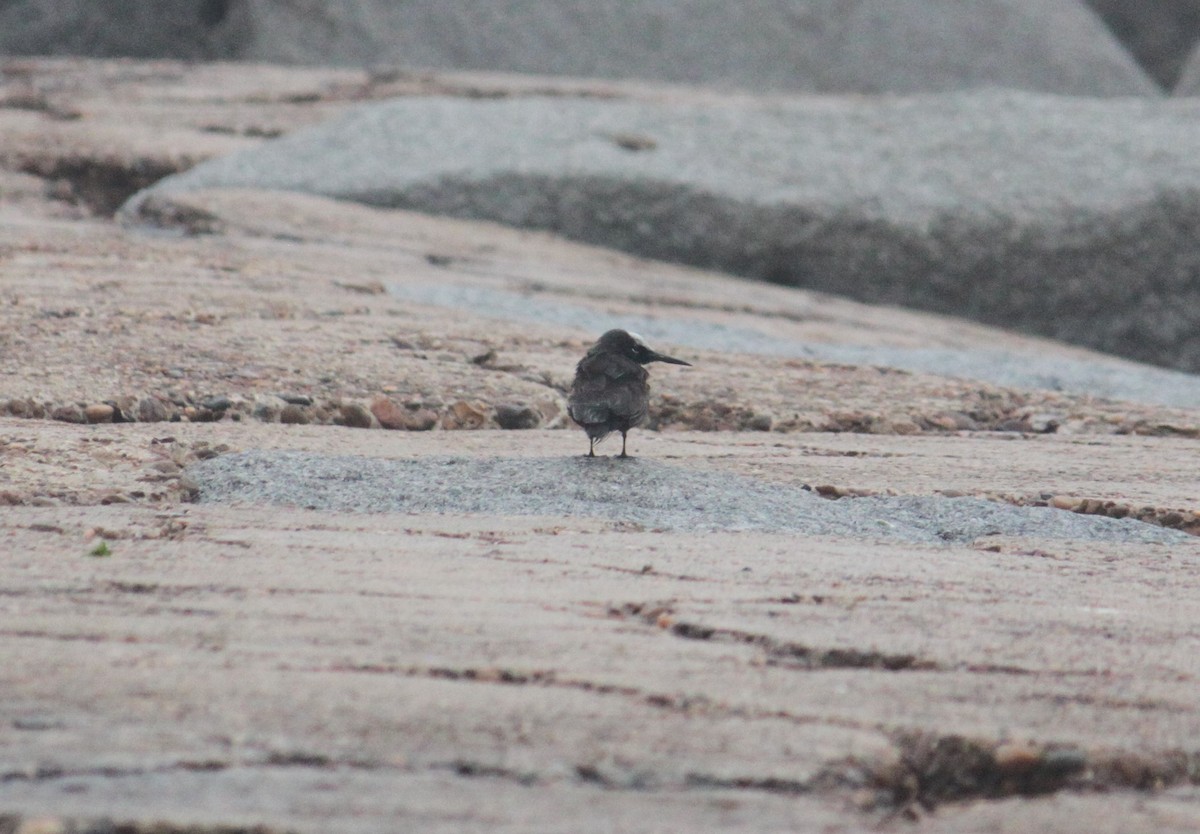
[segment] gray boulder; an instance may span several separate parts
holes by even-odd
[[[860,98],[731,99],[658,102],[530,97],[498,100],[410,98],[363,106],[344,117],[162,180],[149,194],[219,185],[291,189],[372,203],[543,229],[626,251],[886,303],[961,315],[1184,370],[1200,371],[1200,103],[1187,100],[1099,100],[994,92],[876,100]],[[134,215],[147,191],[126,206]]]
[[[401,4],[385,0],[169,0],[153,3],[127,3],[120,0],[8,0],[0,9],[0,52],[234,58],[308,64],[372,65],[376,64],[714,84],[736,87],[870,93],[931,91],[994,86],[1084,95],[1153,95],[1161,92],[1081,0],[895,0],[852,4],[839,0],[746,0],[737,4],[703,0],[410,0]]]
[[[1165,90],[1171,90],[1176,86],[1184,65],[1193,46],[1200,37],[1200,0],[1087,0],[1088,4],[1095,10],[1153,79]]]
[[[992,85],[1084,95],[1154,94],[1158,90],[1093,13],[1078,0],[892,0],[850,4],[840,0],[754,0],[730,4],[713,0],[493,0],[411,0],[400,5],[386,0],[351,0],[333,8],[316,0],[249,0],[254,24],[249,57],[284,62],[395,63],[412,66],[614,78],[636,78],[745,87],[850,92],[914,92]]]
[[[1174,90],[1175,96],[1200,96],[1200,44],[1198,44],[1193,51],[1183,70],[1179,81]]]

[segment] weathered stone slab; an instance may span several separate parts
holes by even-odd
[[[280,188],[550,230],[587,242],[879,303],[898,304],[966,316],[1176,368],[1200,370],[1200,104],[1188,101],[1098,101],[996,92],[901,99],[732,98],[684,101],[573,100],[560,97],[497,100],[403,99],[364,107],[338,120],[202,165],[158,184],[150,195],[214,186]]]

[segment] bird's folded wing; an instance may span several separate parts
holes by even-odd
[[[638,390],[631,387],[613,383],[601,377],[593,384],[581,387],[573,392],[570,402],[571,413],[574,419],[587,423],[600,423],[615,418],[637,422],[637,418],[645,415],[645,396]]]
[[[599,403],[581,403],[573,400],[569,405],[568,412],[571,418],[582,425],[600,425],[608,422],[611,415],[606,405]]]
[[[581,365],[581,370],[585,371],[587,376],[594,378],[602,376],[608,380],[615,381],[626,381],[633,378],[646,376],[644,370],[639,366],[624,358],[602,354],[586,359]]]

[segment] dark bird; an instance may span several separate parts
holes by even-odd
[[[594,446],[613,431],[620,431],[622,438],[621,459],[626,457],[626,432],[644,421],[647,415],[649,396],[648,371],[642,366],[654,361],[690,366],[688,362],[661,354],[649,348],[636,336],[622,329],[613,329],[603,334],[578,364],[569,396],[568,412],[571,418],[585,430],[590,440],[589,457],[595,457]]]

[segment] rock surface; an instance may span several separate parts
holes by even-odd
[[[338,120],[205,164],[158,183],[148,195],[217,186],[287,189],[549,230],[592,243],[880,303],[897,304],[962,315],[1180,369],[1200,371],[1200,297],[1195,278],[1200,256],[1200,104],[1187,101],[1088,101],[1009,92],[906,99],[720,98],[664,101],[571,99],[560,96],[481,100],[409,98],[367,106]],[[652,147],[632,151],[620,139],[631,136],[652,139]]]
[[[268,825],[270,830],[393,831],[398,819],[433,830],[554,830],[564,809],[579,809],[578,830],[660,831],[662,823],[743,830],[801,829],[815,820],[843,830],[867,830],[907,812],[927,816],[914,830],[986,830],[1015,815],[1057,830],[1187,831],[1200,820],[1200,794],[1187,775],[1200,718],[1193,696],[1197,613],[1186,592],[1200,568],[1197,541],[1169,546],[989,534],[930,545],[878,538],[652,530],[635,523],[567,516],[370,513],[135,500],[119,506],[7,507],[4,585],[22,604],[0,608],[0,624],[13,647],[4,669],[2,806],[11,813],[172,821],[175,825]],[[1122,439],[1080,441],[795,434],[765,447],[757,434],[643,434],[641,464],[782,483],[816,475],[900,489],[1031,486],[1059,492],[1084,487],[1195,501],[1191,443]],[[446,451],[446,433],[390,434],[382,445],[370,432],[257,424],[177,424],[165,441],[162,426],[37,427],[1,420],[9,459],[70,493],[98,472],[80,473],[79,463],[98,451],[119,455],[104,470],[108,490],[142,486],[143,462],[171,451],[183,459],[207,456],[214,433],[242,449],[278,448],[425,465]],[[458,434],[453,443],[466,462],[572,460],[579,447],[573,432],[490,432]]]
[[[118,55],[172,58],[222,57],[254,61],[362,66],[398,63],[406,67],[479,70],[702,83],[754,89],[775,88],[862,93],[922,91],[997,86],[1085,95],[1153,95],[1156,87],[1098,19],[1078,0],[894,0],[884,4],[857,4],[831,0],[751,0],[733,6],[701,0],[559,0],[552,4],[530,0],[499,0],[484,4],[461,0],[422,0],[400,4],[379,0],[358,0],[331,5],[291,0],[188,0],[132,5],[111,0],[12,0],[0,6],[0,53]]]
[[[537,233],[281,192],[211,189],[157,199],[141,227],[121,226],[23,158],[75,185],[96,169],[136,172],[142,163],[262,142],[250,126],[301,124],[383,89],[362,75],[268,68],[29,62],[19,83],[41,97],[42,109],[0,108],[0,212],[0,636],[0,831],[37,832],[433,832],[714,830],[1192,832],[1200,825],[1198,666],[1200,548],[1197,481],[1200,415],[1194,400],[1160,404],[1196,378],[941,316],[887,308],[630,257]],[[663,347],[696,365],[653,369],[652,419],[629,437],[635,461],[582,460],[586,439],[561,412],[574,361],[613,319],[661,328]],[[960,376],[852,363],[924,352]],[[495,91],[529,82],[428,78],[386,84]],[[1012,373],[1005,384],[972,378],[1004,357],[1058,374]],[[86,423],[88,407],[103,405],[113,422]],[[1127,400],[1090,395],[1100,381]]]
[[[437,457],[398,463],[365,458],[275,452],[231,454],[200,462],[187,471],[188,484],[201,502],[295,506],[345,512],[454,512],[502,516],[596,517],[662,531],[749,531],[849,537],[922,544],[967,543],[992,535],[1043,537],[1055,539],[1183,544],[1193,541],[1187,534],[1159,529],[1135,520],[1078,515],[1053,508],[1010,507],[966,497],[865,497],[835,502],[823,501],[810,486],[790,487],[732,475],[714,481],[711,474],[649,461],[557,457],[520,459]]]

